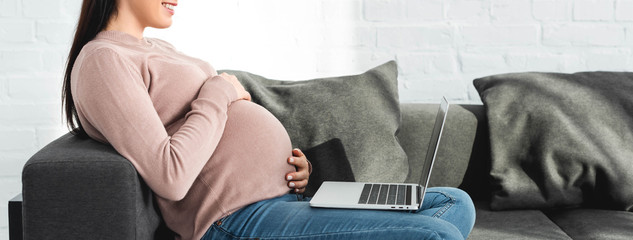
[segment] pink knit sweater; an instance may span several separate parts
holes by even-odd
[[[88,135],[94,139],[110,144],[133,164],[141,176],[154,192],[161,211],[168,227],[177,233],[179,239],[200,239],[213,222],[251,203],[282,195],[290,190],[284,178],[287,173],[295,171],[286,161],[291,155],[291,143],[288,135],[281,123],[269,112],[261,106],[245,100],[237,100],[237,94],[232,85],[217,75],[216,71],[206,62],[184,55],[162,40],[146,38],[140,40],[126,33],[114,31],[103,31],[82,49],[72,70],[71,81],[72,94],[80,120]]]

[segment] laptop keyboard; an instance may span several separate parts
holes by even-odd
[[[411,205],[412,185],[382,184],[365,184],[358,202],[360,204],[397,205]]]

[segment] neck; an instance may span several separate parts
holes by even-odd
[[[118,15],[112,16],[105,30],[112,30],[124,32],[129,34],[139,39],[143,39],[143,34],[145,27],[141,25],[138,20],[132,16],[134,15],[127,14],[126,15],[127,11],[120,11],[123,9],[119,9]]]

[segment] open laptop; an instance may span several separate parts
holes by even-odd
[[[324,181],[310,202],[311,207],[339,208],[362,209],[399,210],[417,210],[421,207],[428,184],[430,180],[431,172],[435,159],[446,118],[449,104],[443,96],[438,112],[427,152],[422,174],[423,184],[381,183],[343,182]]]

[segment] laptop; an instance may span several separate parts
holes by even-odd
[[[335,208],[362,209],[393,210],[417,210],[421,207],[428,184],[430,180],[431,172],[439,145],[447,114],[449,103],[443,96],[438,112],[424,163],[422,177],[424,184],[392,183],[343,182],[328,181],[324,181],[313,197],[310,202],[310,207]]]

